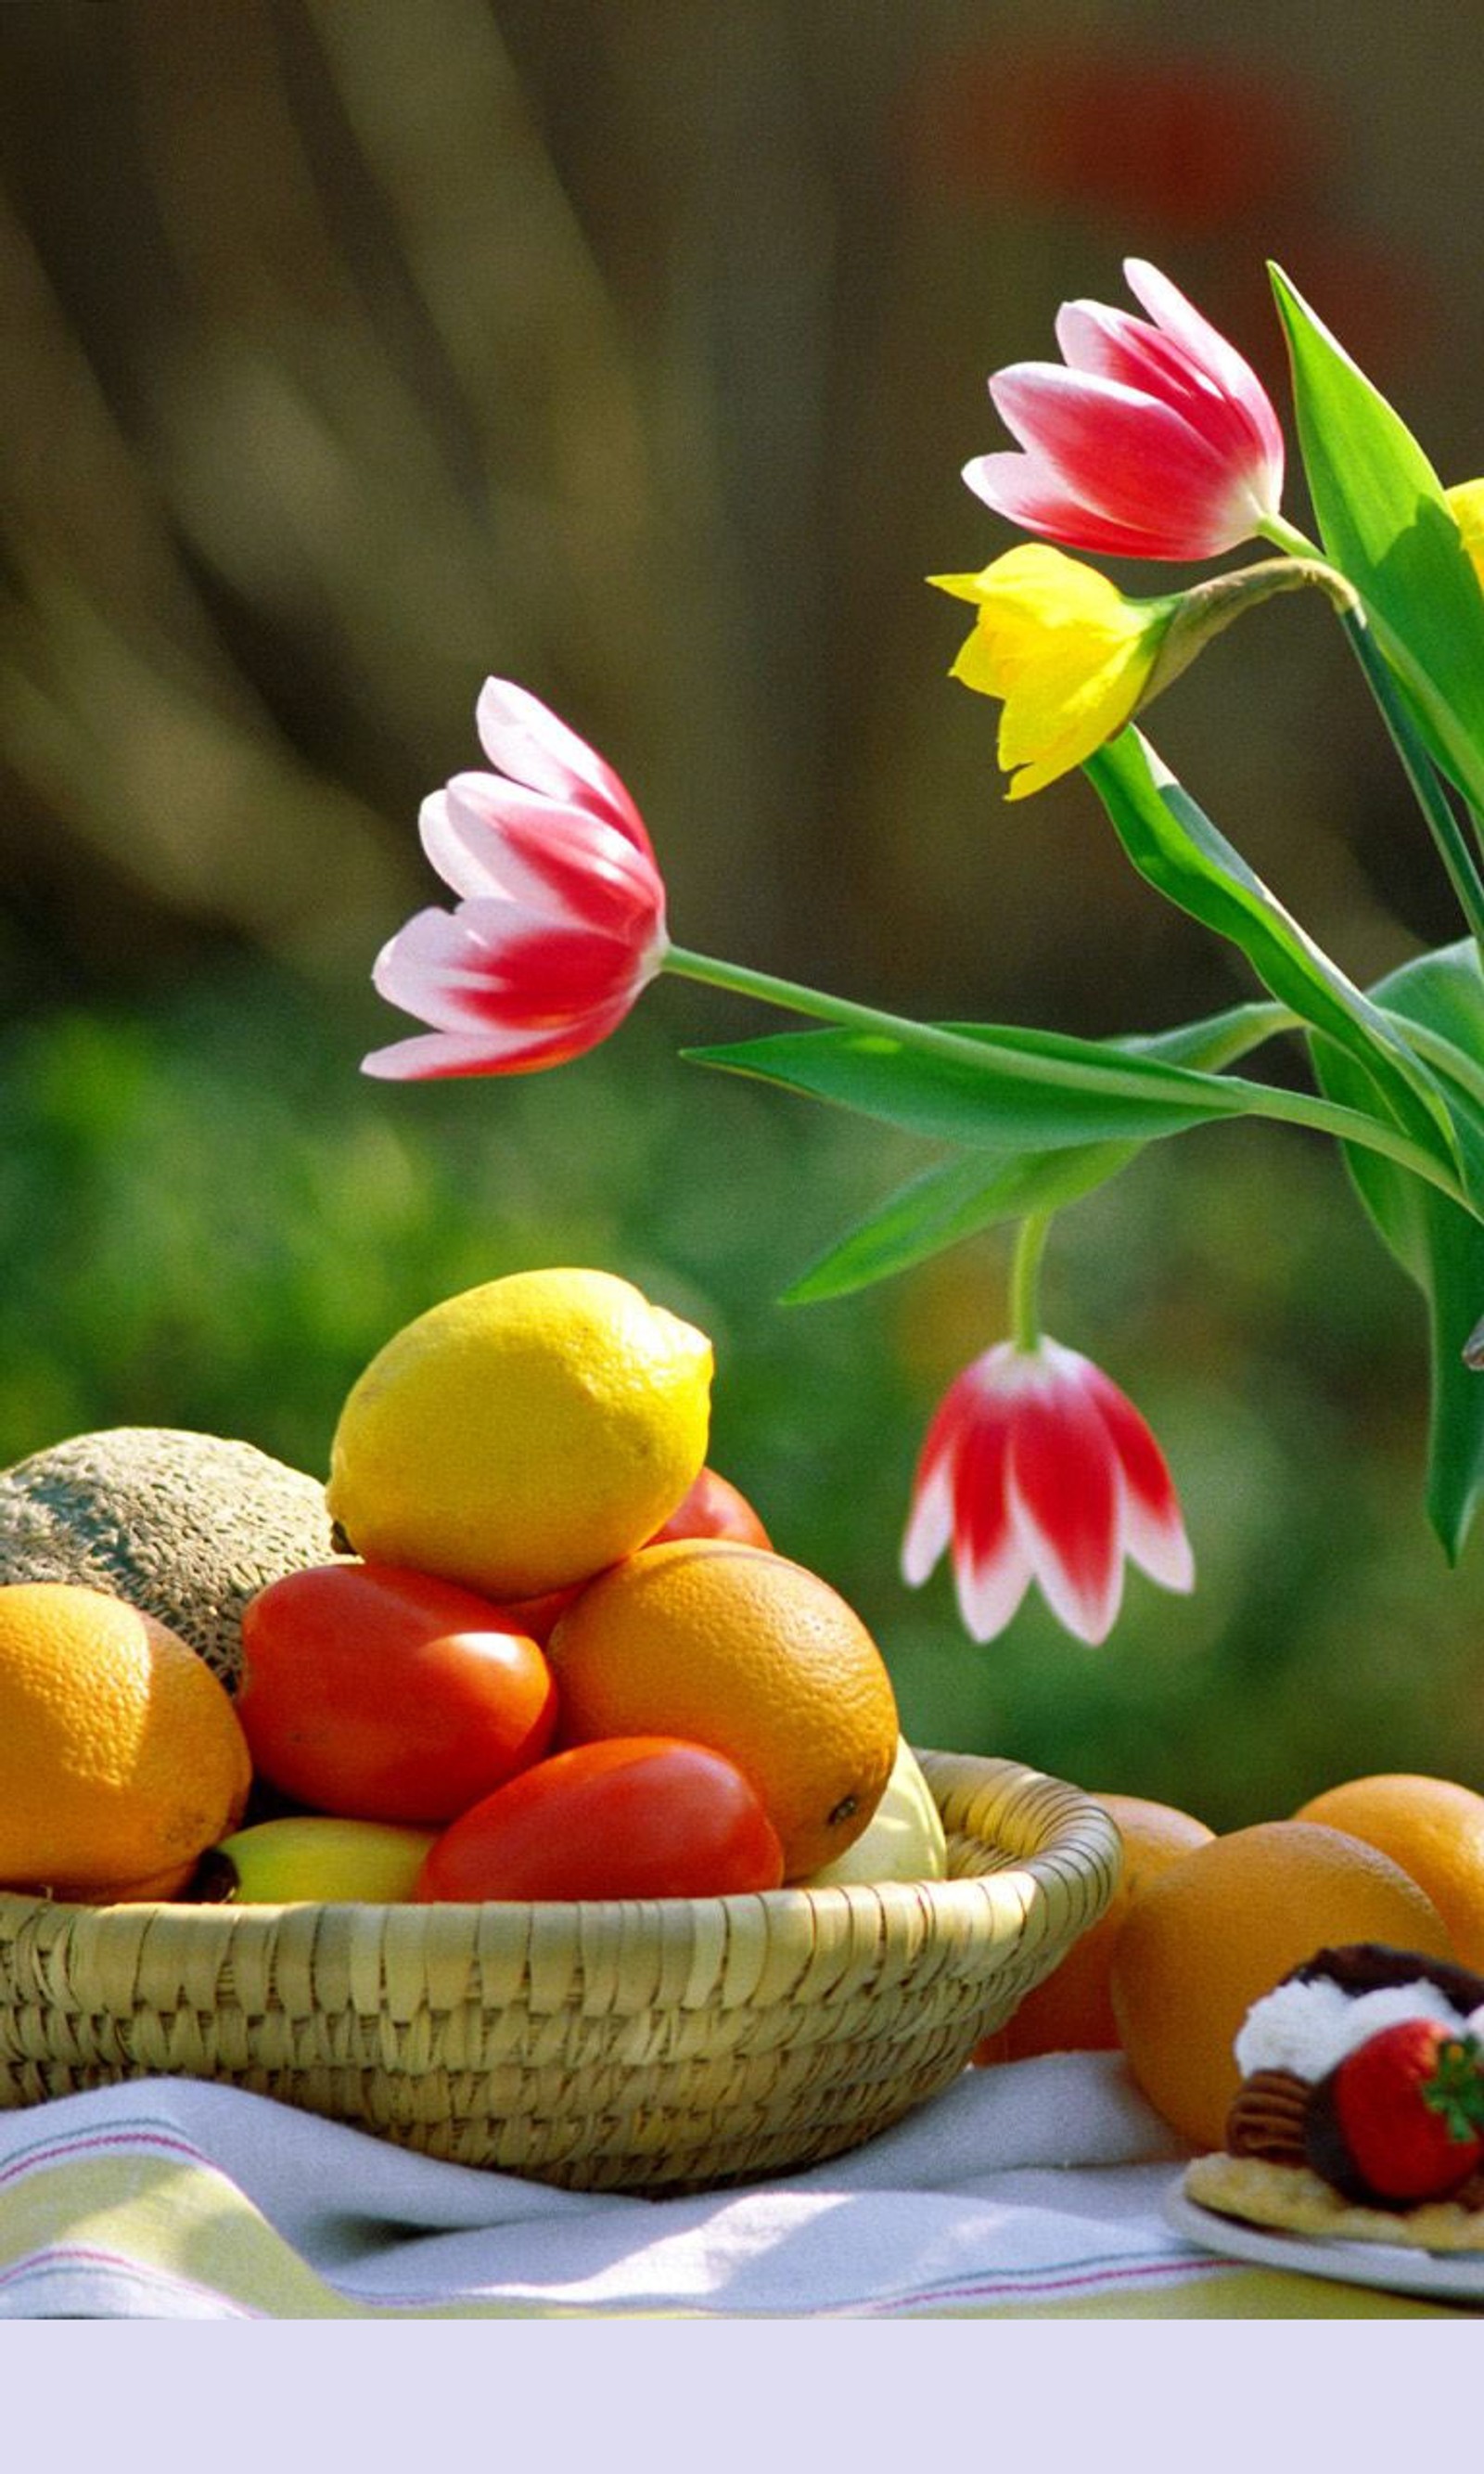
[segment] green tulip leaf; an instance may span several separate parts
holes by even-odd
[[[972,1235],[1003,1223],[1062,1208],[1103,1185],[1139,1155],[1142,1144],[1108,1142],[1005,1157],[976,1150],[935,1165],[909,1182],[822,1255],[783,1294],[785,1303],[812,1302],[851,1293],[903,1272]],[[1217,1070],[1293,1024],[1293,1016],[1281,1007],[1250,1005],[1162,1033],[1109,1044],[1119,1048]]]
[[[1141,1152],[1139,1143],[1106,1143],[1006,1158],[981,1151],[963,1153],[928,1170],[897,1192],[879,1211],[861,1222],[783,1293],[784,1304],[814,1302],[853,1293],[915,1266],[962,1240],[994,1225],[1064,1207],[1117,1174]]]
[[[686,1052],[691,1060],[760,1079],[928,1138],[1006,1153],[1063,1150],[1084,1143],[1155,1140],[1211,1123],[1249,1115],[1299,1124],[1388,1154],[1457,1197],[1456,1170],[1439,1156],[1440,1147],[1414,1140],[1376,1102],[1368,1077],[1363,1102],[1341,1107],[1325,1098],[1168,1062],[1135,1048],[1012,1027],[973,1025],[916,1026],[875,1017],[868,1026],[770,1035],[744,1042]]]
[[[1466,1364],[1462,1350],[1484,1313],[1484,1226],[1473,1215],[1392,1161],[1347,1147],[1347,1164],[1361,1201],[1382,1239],[1422,1292],[1428,1315],[1431,1369],[1427,1495],[1428,1516],[1448,1558],[1458,1560],[1484,1488],[1484,1374]],[[1460,1149],[1472,1192],[1484,1192],[1484,990],[1476,949],[1472,940],[1410,960],[1372,993],[1426,1049],[1454,1115]],[[1323,1087],[1335,1099],[1354,1104],[1362,1081],[1351,1060],[1331,1047],[1315,1046],[1315,1066]]]
[[[932,1139],[1009,1152],[1060,1150],[1087,1143],[1150,1140],[1252,1112],[1251,1091],[1229,1079],[1159,1063],[1094,1042],[1017,1028],[948,1024],[955,1050],[923,1048],[888,1030],[829,1030],[781,1033],[687,1052],[690,1060],[760,1079]]]
[[[1375,1112],[1384,1111],[1441,1159],[1456,1163],[1449,1116],[1430,1076],[1383,1011],[1326,957],[1177,781],[1139,732],[1130,728],[1087,761],[1085,769],[1134,868],[1172,903],[1239,947],[1263,985],[1315,1031],[1336,1044],[1369,1079],[1364,1104]]]
[[[1359,594],[1380,648],[1406,689],[1420,730],[1434,758],[1476,812],[1484,813],[1484,597],[1440,479],[1406,425],[1279,271],[1270,272],[1290,354],[1300,446],[1325,553]]]

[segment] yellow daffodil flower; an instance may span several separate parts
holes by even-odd
[[[998,762],[1010,776],[1008,798],[1025,797],[1075,768],[1124,727],[1142,702],[1180,595],[1131,600],[1100,572],[1042,543],[1010,549],[977,574],[935,576],[931,583],[978,606],[975,625],[950,671],[971,690],[1005,700],[998,733]]]
[[[1450,487],[1446,493],[1448,502],[1462,534],[1464,546],[1480,580],[1484,585],[1484,479],[1474,479]]]

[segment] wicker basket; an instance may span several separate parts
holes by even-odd
[[[921,1754],[949,1837],[947,1882],[803,1890],[692,1901],[466,1905],[80,1906],[0,1895],[0,2106],[15,2107],[120,2079],[170,2073],[228,2082],[364,2128],[429,2154],[573,2188],[679,2192],[792,2170],[857,2146],[944,2087],[1108,1903],[1121,1860],[1115,1826],[1079,1790],[1007,1760]]]

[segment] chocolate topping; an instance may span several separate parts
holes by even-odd
[[[1361,1943],[1324,1949],[1288,1973],[1282,1982],[1331,1981],[1353,1996],[1384,1988],[1424,1981],[1439,1990],[1465,2018],[1484,2002],[1484,1977],[1462,1966],[1422,1953],[1371,1943]]]
[[[1310,2089],[1303,2125],[1303,2154],[1311,2170],[1352,2203],[1399,2210],[1406,2202],[1378,2193],[1360,2170],[1352,2157],[1340,2122],[1336,2098],[1337,2069]]]

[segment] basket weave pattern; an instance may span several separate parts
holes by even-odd
[[[169,2073],[224,2081],[372,2131],[431,2155],[574,2188],[679,2192],[793,2170],[859,2145],[944,2086],[1107,1904],[1117,1878],[1120,1845],[1110,1818],[1081,1791],[1010,1761],[921,1753],[949,1836],[949,1880],[675,1901],[472,1905],[78,1906],[0,1895],[0,2107],[13,2107],[117,2080]]]

